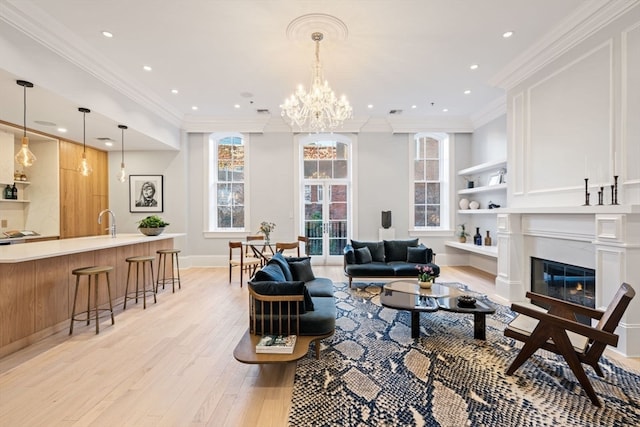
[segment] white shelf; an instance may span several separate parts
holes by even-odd
[[[451,247],[478,254],[493,258],[498,258],[498,246],[478,246],[471,243],[462,243],[453,241],[445,242],[445,245]]]
[[[9,203],[30,203],[30,200],[26,200],[20,199],[16,200],[12,199],[0,199],[0,202]]]
[[[32,183],[28,181],[12,181],[14,182],[6,183],[0,183],[3,187],[7,185],[13,185],[14,183],[17,185],[29,185]]]
[[[458,175],[462,176],[475,174],[486,171],[494,169],[498,169],[506,167],[507,163],[506,160],[496,161],[488,162],[480,164],[464,169],[458,171]]]
[[[500,191],[507,190],[507,186],[506,182],[501,184],[486,186],[469,188],[458,190],[458,194],[472,194],[485,192]]]
[[[457,212],[460,214],[469,214],[473,215],[488,214],[495,214],[499,213],[504,212],[504,210],[499,208],[495,208],[493,209],[474,209],[458,210]]]

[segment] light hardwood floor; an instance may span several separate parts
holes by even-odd
[[[240,288],[234,271],[234,283],[228,284],[227,268],[194,268],[181,271],[183,287],[173,295],[169,289],[159,292],[157,305],[152,303],[143,311],[141,303],[129,305],[124,313],[119,304],[114,327],[105,319],[97,336],[93,326],[76,323],[73,337],[65,330],[0,360],[0,426],[286,426],[287,422],[296,363],[281,365],[243,365],[232,357],[233,349],[248,325],[248,296],[246,287]],[[444,267],[439,281],[459,281],[482,293],[494,295],[494,276],[466,267]],[[316,275],[344,282],[341,267],[313,267]],[[640,359],[617,357],[621,362],[640,370]]]

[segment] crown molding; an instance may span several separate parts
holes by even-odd
[[[506,96],[501,96],[477,112],[471,115],[471,121],[473,125],[474,130],[488,123],[501,116],[506,114]]]
[[[589,37],[629,10],[640,5],[640,2],[625,0],[613,0],[604,2],[586,2],[573,14],[563,21],[544,37],[518,57],[489,81],[490,85],[510,90],[525,80],[557,58]]]
[[[182,120],[182,114],[149,91],[142,90],[143,85],[134,83],[135,79],[127,75],[98,51],[93,49],[59,23],[32,3],[18,0],[5,0],[3,7],[0,7],[0,19],[26,35],[35,41],[113,89],[119,93],[135,102],[174,126],[179,127]]]
[[[431,132],[458,133],[471,133],[474,129],[472,122],[468,117],[457,116],[451,117],[436,116],[430,117],[400,117],[388,116],[387,119],[392,129],[392,133],[408,133]]]
[[[266,127],[269,123],[271,119],[271,115],[267,115],[249,118],[243,117],[207,117],[186,115],[181,125],[182,129],[188,133],[232,132],[249,133],[264,133]]]

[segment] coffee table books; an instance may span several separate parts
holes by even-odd
[[[292,354],[294,350],[297,337],[296,335],[290,335],[286,336],[280,335],[264,335],[256,345],[256,353],[264,353],[287,354]]]

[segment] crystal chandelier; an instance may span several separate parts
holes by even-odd
[[[324,35],[319,32],[315,32],[310,36],[316,44],[312,84],[308,93],[301,84],[294,93],[280,106],[282,110],[281,115],[289,120],[292,126],[295,125],[302,129],[306,123],[310,132],[331,131],[342,124],[345,120],[352,117],[352,108],[344,95],[338,99],[326,80],[323,79],[322,70],[319,58],[319,45]]]

